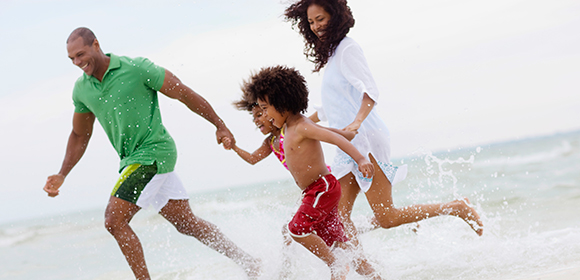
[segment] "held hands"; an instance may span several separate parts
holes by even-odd
[[[358,133],[358,131],[343,130],[343,135],[348,141],[352,141],[352,140]]]
[[[48,193],[48,196],[53,197],[57,196],[59,193],[59,189],[63,183],[65,178],[63,175],[59,174],[55,174],[48,177],[44,187],[43,189]]]
[[[349,131],[353,132],[358,133],[358,129],[360,128],[361,124],[355,121],[344,128],[341,130],[349,132],[347,131]],[[354,136],[353,137],[354,139]]]
[[[223,144],[225,149],[228,150],[232,149],[235,144],[235,139],[232,133],[224,126],[222,127],[217,129],[216,134],[217,143],[219,144]]]
[[[228,137],[223,137],[222,139],[222,143],[224,147],[225,150],[230,150],[234,148],[235,144],[232,144],[232,140]]]
[[[361,160],[358,164],[358,168],[365,178],[369,178],[369,179],[373,177],[375,173],[374,166],[371,162],[365,159],[363,160]]]

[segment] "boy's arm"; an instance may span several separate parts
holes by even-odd
[[[353,131],[349,130],[345,130],[333,128],[327,127],[323,127],[342,136],[348,140],[349,141],[350,141],[355,137],[358,132],[357,130]]]
[[[323,127],[341,135],[350,141],[355,137],[358,132],[355,128],[355,130],[345,129],[338,129],[327,127]],[[318,116],[318,111],[315,111],[313,114],[308,117],[311,120],[315,123],[321,122]]]
[[[355,160],[359,166],[359,171],[361,171],[365,177],[370,178],[374,176],[374,167],[370,161],[359,152],[353,144],[348,141],[342,136],[328,129],[326,129],[313,123],[306,121],[299,125],[296,131],[302,135],[302,137],[324,142],[332,144],[337,146]]]
[[[233,145],[233,150],[244,160],[252,165],[253,165],[265,158],[272,152],[269,145],[269,140],[270,140],[272,136],[271,136],[269,137],[268,137],[263,141],[261,146],[251,154],[248,152],[240,148],[236,145]],[[229,139],[225,140],[229,142]]]
[[[235,143],[235,139],[221,118],[216,113],[210,104],[203,97],[181,82],[174,74],[167,70],[165,70],[165,76],[163,85],[159,91],[171,98],[179,100],[187,106],[190,110],[206,119],[216,127],[216,136],[218,144],[222,143],[226,136],[230,139],[229,145],[225,145],[227,149],[231,148]]]

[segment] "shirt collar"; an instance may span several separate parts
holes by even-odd
[[[106,55],[110,57],[109,65],[106,71],[103,76],[103,80],[104,80],[108,73],[115,69],[119,68],[120,66],[120,61],[119,57],[111,53],[107,53]],[[94,82],[99,82],[98,79],[93,76],[89,76],[85,73],[84,72],[84,76],[91,80],[96,81]]]

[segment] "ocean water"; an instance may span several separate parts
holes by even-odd
[[[395,164],[409,164],[409,177],[392,188],[396,207],[419,203],[443,202],[467,196],[481,215],[485,233],[479,238],[462,219],[447,216],[432,218],[415,224],[371,231],[359,236],[366,254],[385,279],[519,279],[542,272],[580,266],[580,216],[578,212],[580,201],[580,131],[569,133],[437,153],[422,151],[401,159],[394,159]],[[104,203],[102,208],[79,211],[55,216],[9,223],[0,225],[0,279],[132,279],[131,272],[114,240],[104,228]],[[297,244],[284,248],[280,229],[292,215],[300,196],[299,190],[288,175],[288,180],[250,185],[212,192],[191,194],[190,202],[195,214],[217,224],[225,234],[247,252],[262,259],[264,266],[263,279],[281,279],[281,273],[288,272],[288,279],[329,279],[329,271],[321,261]],[[242,269],[225,257],[207,248],[193,238],[181,235],[153,210],[144,210],[135,216],[132,225],[143,243],[149,269],[154,279],[245,279]],[[362,194],[357,201],[353,214],[354,221],[361,228],[368,227],[367,219],[372,213]],[[292,259],[289,267],[282,264],[284,254]],[[351,271],[347,279],[365,279]]]

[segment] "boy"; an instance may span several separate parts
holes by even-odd
[[[304,78],[295,69],[282,66],[276,66],[263,69],[245,82],[242,89],[251,95],[251,100],[257,100],[260,107],[269,120],[285,134],[283,146],[285,153],[287,167],[294,178],[298,186],[303,192],[302,204],[293,218],[288,225],[288,229],[293,239],[305,247],[322,260],[330,267],[332,279],[345,279],[348,269],[346,265],[341,266],[331,250],[331,246],[338,242],[348,241],[338,214],[337,207],[341,194],[341,188],[336,178],[327,170],[320,141],[336,145],[344,151],[358,163],[359,169],[368,179],[374,175],[374,167],[350,142],[340,135],[317,125],[302,114],[306,111],[308,104],[308,92]]]

